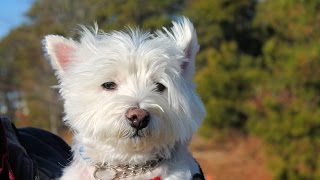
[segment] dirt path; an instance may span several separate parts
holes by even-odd
[[[207,180],[268,180],[272,179],[271,173],[268,171],[266,163],[266,158],[261,149],[262,144],[257,138],[247,137],[240,137],[232,138],[232,140],[222,143],[214,143],[213,140],[206,140],[198,136],[195,136],[190,146],[191,151],[200,164],[205,174]]]

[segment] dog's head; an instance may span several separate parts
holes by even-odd
[[[46,53],[59,80],[60,92],[65,102],[65,121],[79,136],[120,148],[126,147],[127,151],[153,151],[173,147],[177,142],[185,143],[199,126],[204,116],[204,110],[203,105],[196,93],[192,79],[195,68],[195,56],[199,49],[196,34],[192,24],[188,19],[182,18],[178,21],[173,23],[173,27],[169,29],[164,28],[153,33],[145,33],[135,29],[129,29],[124,32],[115,31],[110,33],[98,32],[97,28],[90,29],[83,28],[79,42],[59,36],[53,35],[46,36],[43,42]]]

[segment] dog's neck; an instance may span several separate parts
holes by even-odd
[[[121,165],[142,165],[150,161],[157,161],[160,159],[166,160],[170,159],[176,150],[187,146],[180,143],[176,143],[175,145],[169,147],[161,148],[163,149],[157,148],[138,151],[134,151],[126,150],[129,148],[117,148],[111,145],[100,143],[94,143],[85,139],[80,139],[82,141],[76,140],[73,146],[73,150],[76,154],[80,155],[81,159],[85,160],[89,164],[94,165],[101,164],[116,165],[114,166]]]
[[[101,179],[104,175],[105,171],[110,171],[114,172],[114,178],[127,178],[139,175],[145,174],[146,172],[150,172],[159,167],[165,162],[170,161],[170,158],[173,157],[175,152],[183,146],[179,143],[170,148],[160,151],[151,151],[150,153],[142,152],[130,153],[123,155],[123,153],[116,149],[111,146],[105,145],[100,145],[89,143],[85,143],[81,144],[79,141],[74,143],[73,149],[76,156],[84,161],[90,167],[94,168],[93,174],[92,174],[95,179]],[[171,151],[165,153],[162,151]],[[86,142],[85,140],[81,142]]]
[[[110,146],[104,145],[103,146],[93,143],[88,143],[85,141],[75,141],[73,145],[74,157],[74,166],[79,166],[78,168],[87,169],[83,175],[91,178],[92,179],[106,179],[104,178],[113,179],[132,179],[147,179],[158,180],[167,177],[167,172],[170,171],[174,172],[178,170],[186,173],[182,174],[176,174],[177,177],[183,177],[179,179],[190,179],[195,174],[200,172],[197,164],[190,154],[187,148],[187,143],[178,143],[171,148],[170,155],[162,159],[160,155],[155,151],[151,153],[142,152],[140,157],[139,153],[133,154],[129,154],[124,155],[115,148],[110,148]],[[129,157],[131,155],[134,157]],[[140,170],[142,168],[145,170]]]
[[[100,179],[99,173],[105,171],[105,170],[109,170],[115,172],[114,179],[122,178],[126,178],[144,174],[147,172],[150,172],[160,166],[163,161],[163,158],[156,158],[158,159],[148,161],[143,164],[129,164],[117,165],[101,164],[96,164],[95,167],[93,174],[94,178],[96,179]]]

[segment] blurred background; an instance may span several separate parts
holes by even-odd
[[[197,71],[195,80],[198,85],[198,92],[205,104],[207,111],[205,122],[193,140],[190,148],[200,163],[208,179],[243,179],[248,180],[279,179],[320,179],[320,4],[319,0],[156,0],[5,0],[0,4],[0,114],[8,116],[18,127],[29,126],[43,128],[60,135],[70,142],[70,134],[62,124],[63,108],[57,90],[52,88],[57,82],[42,52],[41,41],[45,34],[57,34],[77,38],[78,24],[91,25],[96,21],[103,30],[117,30],[129,25],[153,30],[164,26],[170,26],[170,21],[181,15],[189,16],[196,28],[201,49],[197,57]]]

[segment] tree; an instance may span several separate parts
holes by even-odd
[[[235,1],[223,0],[207,1],[202,0],[198,1],[188,1],[185,13],[193,19],[198,33],[201,50],[198,57],[198,73],[196,77],[199,87],[199,93],[202,97],[206,106],[208,114],[202,132],[211,132],[211,128],[219,129],[234,128],[244,129],[248,117],[242,105],[245,100],[252,95],[254,82],[259,81],[259,74],[263,74],[261,61],[257,56],[261,54],[261,50],[263,39],[258,38],[261,29],[252,26],[255,13],[255,9],[256,1],[248,0]]]
[[[271,147],[269,149],[272,153],[277,155],[277,160],[272,164],[277,173],[276,179],[320,179],[320,159],[318,155],[320,148],[320,136],[319,132],[320,124],[320,101],[319,97],[320,87],[320,48],[319,44],[320,34],[319,18],[320,14],[318,10],[320,6],[320,2],[316,1],[310,1],[288,0],[286,1],[266,1],[259,4],[254,25],[262,27],[269,31],[269,38],[264,42],[262,59],[266,67],[271,72],[265,83],[258,85],[259,89],[255,94],[255,103],[260,102],[260,107],[248,103],[248,113],[251,118],[248,128],[253,132],[265,138]]]
[[[275,179],[319,179],[320,166],[318,153],[320,149],[319,133],[320,121],[319,115],[320,111],[320,100],[319,96],[320,88],[320,48],[319,44],[320,34],[319,19],[320,15],[318,10],[320,6],[318,1],[285,0],[281,1],[253,1],[247,0],[235,1],[223,0],[207,1],[188,1],[186,12],[195,22],[199,37],[201,48],[198,59],[198,72],[196,77],[199,93],[204,101],[208,113],[201,132],[207,135],[212,135],[213,129],[218,133],[235,129],[242,132],[257,135],[264,139],[268,147],[268,152],[275,157],[271,164],[275,173]]]

